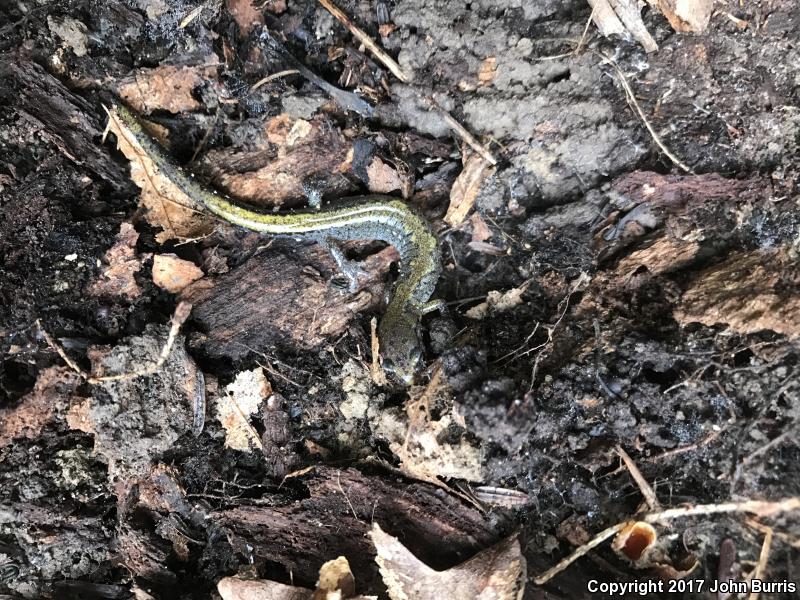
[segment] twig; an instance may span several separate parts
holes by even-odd
[[[661,150],[674,164],[687,173],[693,174],[692,169],[685,164],[679,159],[667,148],[653,128],[635,97],[634,93],[624,73],[614,60],[610,57],[600,52],[593,51],[614,69],[630,103],[634,108],[655,143]]]
[[[595,9],[593,7],[585,25],[583,32],[575,48],[571,54],[576,56],[582,48],[586,41],[587,35],[593,18],[595,13]]]
[[[541,586],[557,574],[565,569],[576,560],[583,556],[609,538],[617,533],[630,523],[630,521],[626,521],[615,525],[604,530],[598,534],[593,539],[576,549],[572,554],[558,562],[556,565],[533,579],[534,583]]]
[[[113,375],[95,377],[86,372],[70,358],[66,354],[62,347],[57,344],[41,324],[41,320],[37,319],[36,324],[48,344],[54,349],[70,368],[90,384],[96,384],[105,382],[126,380],[154,374],[161,368],[170,354],[180,328],[189,316],[192,306],[189,302],[182,301],[177,306],[171,320],[171,327],[166,341],[156,362],[147,367],[126,373]]]
[[[650,523],[686,517],[710,514],[739,512],[750,513],[760,516],[768,516],[784,512],[800,510],[800,497],[790,497],[774,502],[753,500],[720,504],[698,505],[669,509],[644,515],[640,520]],[[578,548],[570,555],[540,575],[534,578],[534,582],[538,585],[542,585],[566,568],[576,560],[628,525],[632,521],[625,521],[610,527],[597,534],[593,539]]]
[[[386,375],[382,368],[380,360],[380,344],[377,332],[377,320],[374,316],[370,321],[371,331],[371,352],[372,356],[371,369],[371,377],[374,383],[379,386],[383,386],[386,385],[387,381]]]
[[[800,497],[790,497],[775,502],[754,500],[718,504],[700,505],[675,508],[645,515],[642,520],[650,523],[654,523],[662,519],[667,520],[679,518],[709,514],[740,512],[751,513],[760,516],[769,516],[783,512],[788,512],[800,510]]]
[[[355,510],[349,498],[345,492],[341,485],[340,478],[340,471],[337,471],[337,486],[344,497],[353,515],[357,520],[361,520]]]
[[[279,78],[287,76],[296,74],[300,74],[300,71],[296,69],[289,69],[280,71],[267,76],[263,78],[254,84],[250,89],[249,93],[253,93],[259,88],[268,83]]]
[[[653,489],[644,477],[634,462],[621,446],[616,446],[615,449],[620,456],[635,482],[636,482],[646,501],[648,506],[651,511],[657,511],[661,509],[660,504]]]
[[[758,562],[755,570],[750,580],[755,579],[762,580],[767,566],[773,537],[773,533],[772,529],[767,527],[761,549]],[[748,597],[748,600],[758,600],[760,593],[753,590]]]
[[[793,536],[782,531],[777,531],[765,525],[754,519],[747,519],[745,522],[746,525],[754,529],[763,533],[767,533],[768,530],[772,532],[773,537],[789,545],[794,548],[800,548],[800,538]]]
[[[399,64],[377,45],[369,36],[369,35],[352,22],[352,20],[340,9],[329,0],[318,0],[321,5],[325,8],[337,19],[360,41],[402,82],[407,83],[410,79],[403,71]]]
[[[440,114],[443,119],[453,131],[455,131],[461,138],[488,162],[492,165],[497,165],[497,160],[488,149],[478,142],[476,138],[457,121],[432,98],[428,98],[430,103]]]

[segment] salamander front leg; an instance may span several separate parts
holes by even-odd
[[[346,278],[348,284],[347,288],[350,293],[356,292],[358,286],[358,277],[366,274],[360,267],[358,263],[347,259],[336,240],[332,238],[325,238],[321,243],[328,249],[342,275]]]

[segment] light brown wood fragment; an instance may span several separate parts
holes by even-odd
[[[800,336],[800,263],[790,257],[786,250],[757,250],[733,255],[723,262],[703,270],[684,293],[674,315],[677,321],[684,325],[695,322],[707,325],[724,324],[734,331],[745,334],[768,330],[795,338]]]

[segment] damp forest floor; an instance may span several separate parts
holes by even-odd
[[[599,35],[584,0],[415,0],[341,1],[340,8],[400,65],[403,82],[317,0],[166,2],[159,0],[1,0],[0,9],[0,598],[311,598],[324,562],[346,556],[354,583],[343,596],[433,598],[479,597],[570,598],[635,597],[591,590],[590,582],[684,582],[652,597],[723,598],[708,590],[715,580],[797,582],[800,569],[800,129],[800,17],[792,0],[718,2],[703,33],[677,33],[659,12],[645,7],[642,21],[659,48],[647,53],[634,40]],[[448,308],[423,317],[424,371],[410,388],[381,380],[371,329],[398,275],[396,251],[378,242],[350,242],[343,250],[363,268],[354,290],[346,286],[328,252],[309,240],[270,238],[224,223],[193,207],[123,144],[106,111],[121,100],[146,119],[170,156],[206,184],[266,212],[372,193],[401,197],[427,219],[441,244],[442,272],[434,294]],[[661,518],[598,545],[550,578],[541,575],[606,529],[659,511],[700,506],[695,514]],[[422,562],[399,558],[374,560],[393,538]],[[255,581],[271,591],[248,597],[227,587]],[[762,598],[797,598],[785,585]],[[407,597],[392,588],[419,583]],[[475,136],[469,144],[453,121]]]

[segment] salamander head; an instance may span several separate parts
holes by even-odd
[[[381,323],[379,329],[379,337],[383,368],[395,378],[407,386],[412,384],[422,363],[422,352],[417,330],[419,318],[406,312],[399,315],[387,315]]]

